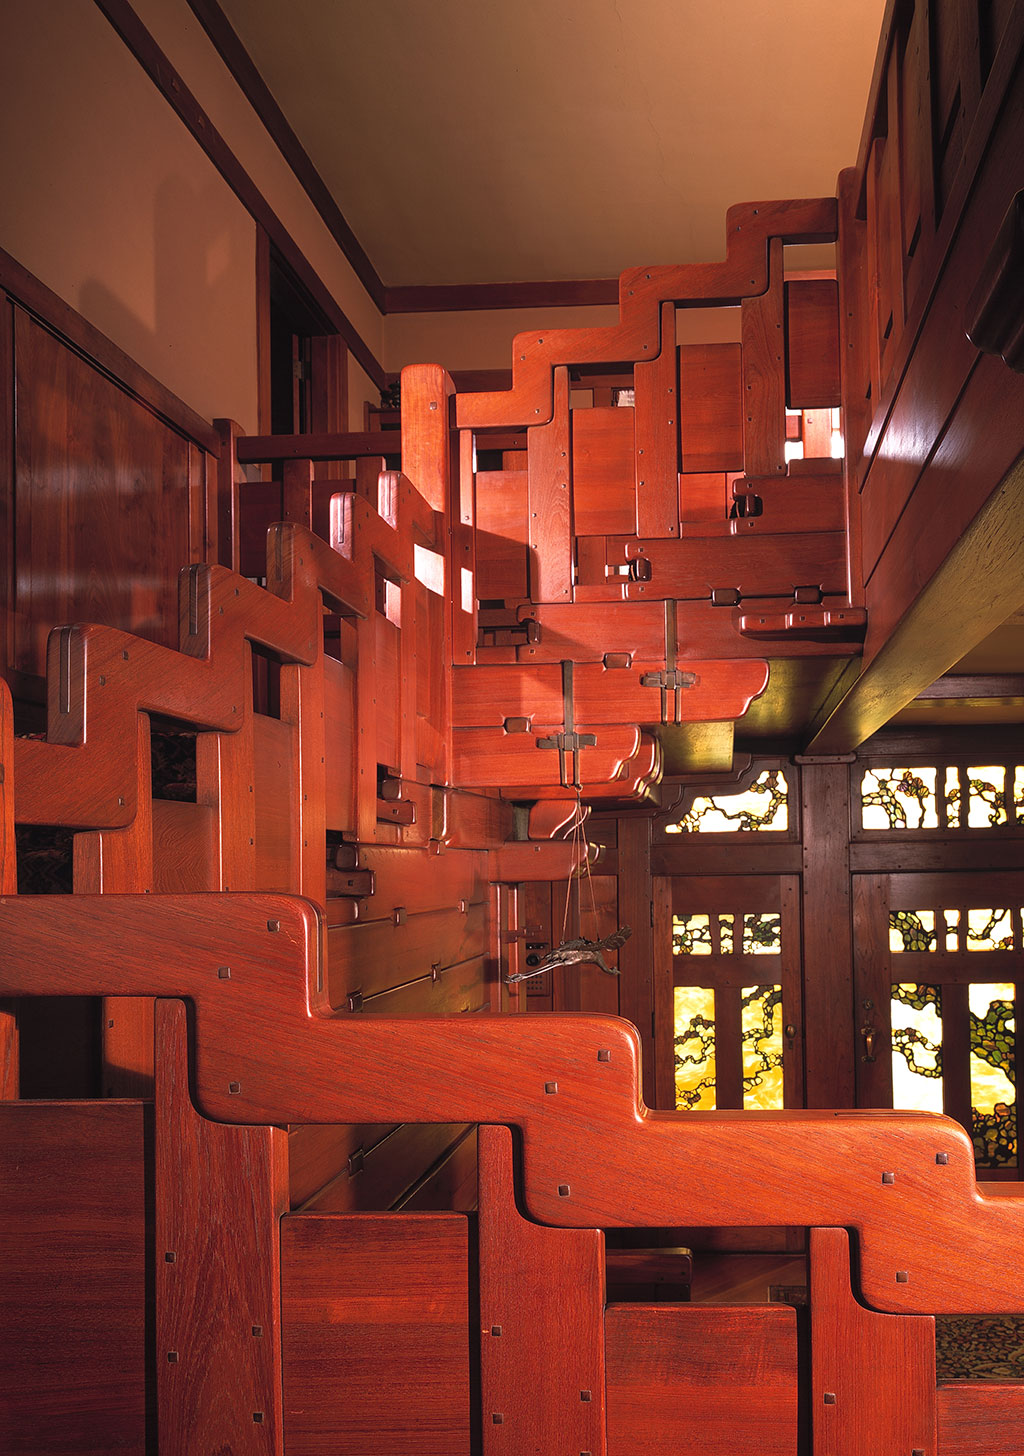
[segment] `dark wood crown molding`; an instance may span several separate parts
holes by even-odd
[[[386,314],[404,313],[608,305],[618,304],[618,279],[613,279],[452,285],[432,285],[389,287],[385,290],[384,301]]]
[[[279,253],[349,347],[355,359],[378,388],[384,388],[385,371],[260,190],[132,8],[128,0],[94,0],[97,5],[252,217],[266,232]]]
[[[191,9],[298,180],[379,310],[385,312],[385,286],[320,174],[263,79],[240,38],[216,0],[186,0]]]

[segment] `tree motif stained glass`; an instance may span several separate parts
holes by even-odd
[[[968,782],[968,827],[974,828],[999,826],[1008,822],[1005,804],[1005,769],[1000,766],[968,767],[966,771]]]
[[[947,827],[953,829],[959,828],[961,821],[961,800],[959,770],[954,767],[947,767],[945,771],[944,796]]]
[[[965,948],[970,951],[993,951],[1012,950],[1014,941],[1013,930],[1013,918],[1009,909],[969,909],[966,913],[967,919]]]
[[[734,915],[730,913],[719,913],[718,918],[720,953],[725,954],[732,954],[734,947]]]
[[[783,1085],[782,990],[780,985],[763,985],[742,989],[741,1028],[743,1064],[743,1105],[745,1109],[776,1110],[784,1106]]]
[[[1015,1076],[1015,986],[1011,983],[977,983],[969,987],[971,1053],[970,1071],[973,1137],[977,1165],[985,1167],[1001,1167],[1015,1165],[1017,1155]]]
[[[716,1107],[715,1086],[715,1023],[714,990],[702,987],[676,987],[674,999],[674,1035],[676,1107],[682,1110],[712,1110]]]
[[[862,827],[866,829],[896,830],[938,827],[936,800],[936,769],[932,767],[910,768],[875,768],[866,770],[861,783]]]
[[[777,913],[764,913],[760,914],[743,914],[743,931],[742,950],[745,955],[781,954],[781,916]]]
[[[710,955],[712,951],[711,928],[710,916],[706,913],[695,913],[681,916],[674,915],[672,921],[672,947],[673,955]]]
[[[669,834],[694,833],[785,831],[788,827],[787,781],[781,770],[766,770],[748,788],[738,793],[696,797],[687,813],[678,820],[665,826],[665,832]]]
[[[901,983],[891,986],[893,1107],[903,1109],[942,1112],[942,1037],[940,988],[936,985]]]
[[[889,941],[890,951],[894,953],[935,951],[936,947],[935,920],[935,912],[926,910],[915,911],[902,910],[890,913],[890,926]]]

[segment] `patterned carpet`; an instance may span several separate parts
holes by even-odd
[[[1007,1315],[986,1317],[960,1316],[936,1316],[936,1353],[937,1377],[940,1382],[951,1380],[995,1380],[1024,1379],[1024,1317]]]

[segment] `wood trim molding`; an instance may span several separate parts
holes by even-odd
[[[97,5],[257,224],[263,228],[281,255],[347,344],[356,360],[379,389],[385,387],[385,371],[260,190],[137,15],[128,0],[94,0]]]
[[[169,424],[214,457],[220,454],[220,438],[210,423],[196,412],[12,257],[0,248],[0,288],[10,299],[119,385],[135,396]]]
[[[435,312],[610,305],[618,305],[618,278],[611,279],[534,282],[404,286],[385,288],[385,314]]]
[[[240,38],[216,0],[186,0],[191,9],[298,180],[379,310],[385,312],[385,286],[319,173],[263,79]]]

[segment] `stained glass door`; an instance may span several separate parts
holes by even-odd
[[[660,949],[658,973],[672,979],[672,1027],[656,1027],[656,1034],[673,1039],[677,1110],[767,1109],[802,1106],[802,1053],[798,882],[795,876],[674,877],[655,884],[655,940]]]
[[[1020,1178],[1022,1165],[1017,1125],[1016,1082],[1021,1055],[1014,1030],[1018,983],[1024,984],[1023,876],[1009,872],[994,874],[901,874],[855,876],[855,943],[857,947],[858,1089],[861,1106],[892,1106],[943,1112],[959,1121],[972,1138],[979,1178]]]

